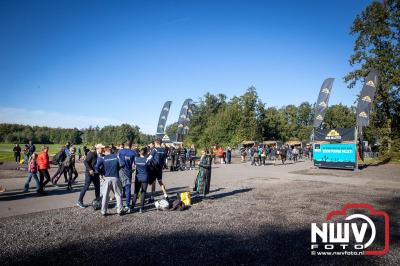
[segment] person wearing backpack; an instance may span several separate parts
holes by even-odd
[[[127,212],[132,212],[135,206],[139,192],[141,193],[141,206],[139,210],[139,213],[143,213],[144,207],[145,198],[149,180],[149,171],[148,162],[145,156],[146,152],[146,148],[141,148],[139,153],[139,157],[134,157],[134,161],[136,168],[135,180],[134,189],[134,193],[132,198],[132,202],[131,209]]]
[[[33,153],[29,159],[28,162],[28,170],[29,174],[26,180],[24,187],[24,191],[25,193],[29,191],[29,185],[32,178],[35,180],[36,186],[36,192],[40,194],[44,194],[44,191],[41,190],[41,187],[40,182],[37,175],[38,168],[37,165],[37,154],[35,153]]]
[[[36,148],[32,141],[33,140],[29,140],[29,158],[36,150]]]
[[[76,151],[75,147],[71,147],[69,152],[71,153],[67,156],[67,157],[64,162],[65,169],[69,176],[67,188],[68,191],[72,191],[72,185],[78,176],[77,169],[76,171],[75,164],[75,155]],[[72,177],[73,175],[74,173],[74,177]]]
[[[51,179],[51,182],[54,184],[52,185],[56,185],[61,175],[65,173],[65,167],[63,163],[67,156],[65,152],[65,147],[62,147],[58,153],[53,157],[53,164],[57,164],[58,166],[58,168],[56,172]],[[65,180],[67,181],[66,177],[64,175]]]
[[[152,173],[157,180],[163,192],[165,198],[168,199],[168,197],[165,186],[162,180],[162,171],[165,161],[165,151],[161,146],[161,139],[156,139],[154,145],[155,143],[155,145],[148,158],[147,159],[147,163],[151,160],[153,160],[155,167],[155,171]],[[155,190],[155,185],[156,187],[155,179],[152,183],[150,203],[154,201],[154,197],[153,197]]]
[[[50,176],[48,170],[50,168],[48,152],[48,147],[43,145],[42,150],[39,155],[37,161],[40,179],[41,190],[44,190],[45,185],[51,181]]]

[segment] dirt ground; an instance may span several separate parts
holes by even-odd
[[[45,265],[123,265],[135,263],[165,265],[177,264],[204,265],[226,264],[235,265],[268,265],[272,264],[315,265],[325,264],[336,265],[400,265],[399,230],[400,166],[390,164],[367,168],[359,172],[334,170],[312,169],[312,163],[308,161],[285,165],[250,166],[249,162],[229,165],[215,165],[212,170],[211,194],[203,201],[194,195],[194,203],[190,209],[180,212],[155,210],[152,205],[147,205],[145,214],[134,213],[123,216],[111,215],[104,218],[90,207],[83,209],[74,207],[82,182],[82,165],[79,165],[80,176],[73,192],[66,192],[65,188],[49,187],[47,196],[36,196],[34,192],[25,194],[21,192],[25,173],[11,169],[6,165],[0,166],[0,184],[6,185],[7,191],[0,194],[0,260],[2,265],[40,264]],[[390,252],[383,256],[314,256],[310,255],[311,223],[323,223],[329,211],[341,209],[345,203],[370,203],[375,209],[386,211],[390,216]],[[165,172],[164,179],[171,197],[177,192],[190,190],[197,171]],[[87,204],[93,197],[93,189],[84,197]],[[378,230],[378,245],[383,241],[382,232]],[[378,218],[375,224],[382,225]]]

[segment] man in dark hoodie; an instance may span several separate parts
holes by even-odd
[[[98,144],[94,147],[88,152],[86,157],[84,161],[85,169],[85,183],[80,193],[78,201],[77,201],[76,205],[81,208],[85,208],[85,205],[83,203],[83,199],[92,181],[95,189],[95,198],[98,200],[100,197],[100,179],[99,172],[96,171],[95,168],[98,159],[101,155],[102,149],[105,147],[101,144]]]

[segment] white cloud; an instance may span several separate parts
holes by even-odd
[[[0,107],[0,123],[12,123],[29,125],[34,126],[34,125],[41,126],[55,127],[70,128],[85,128],[91,126],[99,126],[101,127],[107,125],[118,125],[124,123],[121,121],[116,119],[104,117],[96,117],[80,115],[65,114],[61,113],[53,112],[49,112],[41,110],[30,110],[19,108]]]

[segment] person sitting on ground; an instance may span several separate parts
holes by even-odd
[[[112,187],[116,198],[117,208],[117,212],[120,216],[124,214],[122,203],[122,184],[119,178],[119,173],[120,167],[118,158],[117,154],[112,154],[112,150],[110,146],[106,146],[104,150],[105,156],[99,158],[95,167],[96,171],[100,173],[103,172],[104,174],[104,180],[101,187],[102,193],[102,201],[101,214],[106,217],[107,213],[109,198],[109,194]]]

